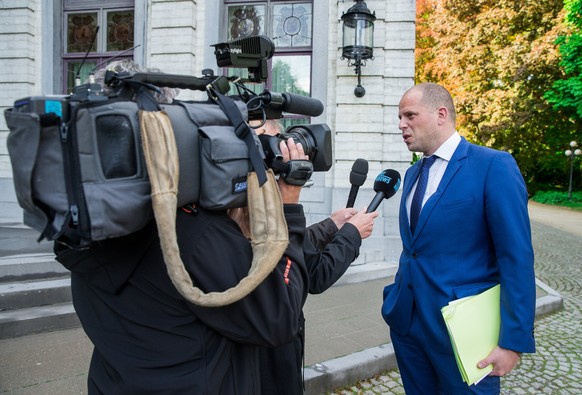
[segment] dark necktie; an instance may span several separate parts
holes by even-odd
[[[433,155],[422,159],[424,160],[421,165],[420,174],[417,186],[412,200],[410,212],[410,223],[411,233],[414,234],[417,223],[422,207],[422,203],[425,193],[428,182],[429,169],[437,158],[437,156]]]

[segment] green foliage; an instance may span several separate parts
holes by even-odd
[[[550,90],[544,96],[553,106],[555,110],[564,110],[577,124],[582,124],[582,17],[582,0],[570,0],[565,3],[566,14],[565,17],[566,24],[570,29],[568,34],[560,35],[556,41],[561,57],[560,65],[563,69],[565,74],[564,78],[555,82]]]
[[[582,2],[578,0],[565,0],[565,7],[568,11],[566,18],[567,22],[570,23],[579,28],[582,28]]]
[[[410,165],[412,165],[417,162],[417,161],[421,159],[421,156],[415,152],[414,153],[413,151],[411,160]]]
[[[568,198],[568,192],[558,191],[538,191],[532,198],[533,201],[544,204],[552,205],[569,207],[578,210],[582,210],[582,191],[572,192],[572,199]]]

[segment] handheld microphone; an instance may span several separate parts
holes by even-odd
[[[374,190],[376,194],[368,207],[366,212],[369,213],[375,211],[383,199],[387,199],[391,197],[396,193],[400,186],[401,180],[400,173],[392,169],[385,170],[376,177],[374,184]]]
[[[351,170],[350,175],[350,183],[352,184],[348,198],[346,208],[350,208],[354,206],[355,201],[356,197],[359,187],[363,185],[367,177],[368,169],[368,163],[366,159],[358,158],[354,163]]]

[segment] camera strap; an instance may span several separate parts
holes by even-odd
[[[181,259],[176,232],[176,219],[179,172],[178,152],[171,122],[165,111],[149,111],[139,110],[139,117],[143,151],[151,186],[152,204],[164,259],[170,279],[181,295],[188,301],[197,305],[208,307],[218,307],[231,304],[243,298],[251,292],[273,271],[288,246],[288,230],[283,211],[282,199],[272,170],[265,170],[262,174],[265,179],[264,185],[260,186],[257,172],[250,172],[247,179],[248,185],[247,189],[253,257],[248,275],[239,281],[237,285],[222,292],[205,293],[199,288],[195,286]]]
[[[253,137],[253,133],[250,127],[244,120],[240,111],[232,98],[227,97],[211,87],[208,88],[211,98],[215,100],[230,120],[235,130],[235,134],[246,143],[249,151],[249,158],[258,178],[259,184],[261,186],[267,181],[266,174],[266,167],[264,162],[264,158],[257,146]]]

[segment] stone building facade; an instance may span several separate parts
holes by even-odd
[[[68,23],[67,12],[87,12],[96,7],[115,9],[121,7],[130,9],[133,16],[133,50],[130,54],[136,62],[171,73],[200,76],[203,69],[211,69],[220,74],[211,45],[227,40],[229,9],[240,4],[258,4],[267,8],[293,4],[306,5],[310,11],[309,17],[311,42],[310,95],[324,103],[325,110],[322,115],[309,121],[329,125],[333,133],[333,166],[329,172],[315,174],[313,186],[303,191],[302,198],[310,223],[322,219],[334,210],[345,206],[350,187],[349,173],[356,158],[368,159],[369,165],[368,179],[360,189],[355,207],[360,208],[368,204],[375,194],[373,190],[374,179],[383,169],[392,168],[403,174],[410,163],[411,155],[402,141],[398,127],[397,106],[402,93],[414,83],[415,0],[369,0],[365,3],[376,15],[374,26],[374,57],[362,69],[362,81],[367,93],[360,99],[353,94],[357,79],[353,69],[342,58],[342,14],[355,3],[350,0],[306,0],[284,1],[276,0],[252,1],[214,0],[0,0],[0,111],[11,107],[16,99],[31,96],[63,93],[67,77],[64,52]],[[401,191],[378,207],[382,216],[377,220],[373,236],[366,240],[356,264],[395,264],[400,252],[397,215]],[[3,115],[0,119],[0,223],[18,223],[23,220],[14,192],[11,165],[6,146],[8,132]],[[199,93],[185,91],[178,98],[197,99]]]

